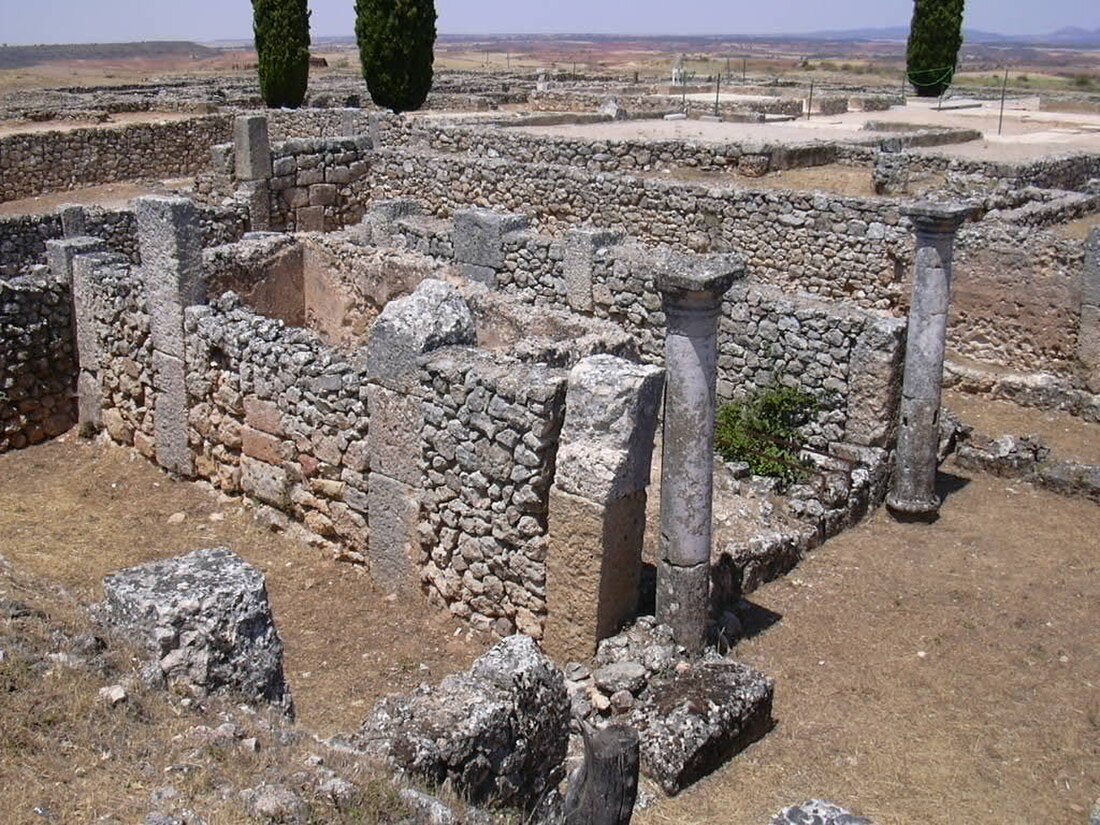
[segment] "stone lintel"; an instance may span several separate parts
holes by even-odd
[[[901,213],[910,219],[919,235],[953,235],[962,224],[974,215],[976,207],[959,202],[943,203],[921,201],[902,207]]]

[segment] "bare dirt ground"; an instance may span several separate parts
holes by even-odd
[[[944,486],[952,490],[936,525],[902,525],[881,511],[862,526],[828,542],[788,577],[754,592],[750,601],[783,617],[777,626],[737,646],[737,656],[776,677],[775,730],[720,772],[675,799],[661,802],[639,819],[641,825],[664,823],[758,825],[781,807],[817,796],[832,799],[885,825],[1011,822],[1080,825],[1100,792],[1100,659],[1095,653],[1100,637],[1100,557],[1095,536],[1100,528],[1100,507],[1016,484],[951,469]]]
[[[754,593],[751,601],[783,618],[776,626],[739,644],[737,655],[777,678],[776,729],[724,770],[675,799],[658,802],[639,822],[759,824],[782,805],[817,796],[831,798],[889,825],[905,823],[1010,822],[1081,823],[1100,790],[1100,564],[1095,537],[1100,528],[1100,508],[1014,483],[952,470],[943,479],[949,494],[938,524],[897,525],[884,512],[819,549],[793,574]],[[357,725],[379,697],[468,666],[485,645],[418,600],[379,592],[360,569],[328,561],[319,551],[259,527],[239,501],[226,501],[197,485],[173,481],[123,448],[79,441],[70,434],[64,440],[0,457],[0,529],[4,555],[19,567],[64,585],[83,601],[99,599],[102,575],[127,565],[210,546],[229,545],[266,572],[277,618],[288,647],[288,671],[304,726],[328,734]]]
[[[51,131],[67,132],[83,128],[119,128],[138,123],[163,122],[184,120],[196,117],[195,113],[173,112],[125,112],[111,115],[109,121],[103,122],[87,120],[21,121],[0,121],[0,137],[17,134]]]
[[[124,207],[134,198],[152,194],[166,194],[191,188],[194,179],[182,178],[156,182],[138,183],[118,183],[72,189],[64,192],[54,193],[0,203],[0,217],[10,217],[22,215],[38,215],[51,213],[62,205],[73,204],[101,207],[107,209],[118,209]]]
[[[983,435],[996,437],[1007,434],[1018,436],[1038,435],[1058,459],[1070,459],[1089,464],[1100,464],[1100,427],[1061,411],[1049,411],[1022,407],[1007,401],[992,400],[963,393],[947,391],[942,402],[964,422]]]
[[[265,572],[277,622],[287,647],[287,670],[301,723],[324,736],[356,728],[383,694],[410,691],[421,683],[467,667],[488,645],[415,596],[390,594],[377,588],[361,568],[331,561],[316,550],[286,535],[272,533],[253,522],[252,511],[237,500],[221,503],[216,495],[198,485],[174,481],[126,448],[84,442],[71,433],[63,439],[0,457],[0,552],[17,567],[60,583],[85,603],[102,599],[101,580],[110,571],[203,548],[228,546]]]

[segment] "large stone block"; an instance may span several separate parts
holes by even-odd
[[[604,505],[565,492],[553,487],[549,497],[549,550],[546,563],[548,615],[545,634],[546,649],[559,661],[585,660],[594,654],[599,641],[615,634],[636,611],[641,576],[643,539],[645,527],[646,494],[642,490]]]
[[[77,236],[46,241],[46,257],[51,276],[56,281],[63,283],[73,283],[74,263],[77,256],[106,251],[105,242],[99,238],[84,236]]]
[[[283,673],[283,645],[275,626],[262,573],[226,548],[217,548],[127,569],[108,576],[104,581],[105,601],[100,614],[105,623],[149,652],[153,660],[149,675],[156,681],[170,685],[180,684],[200,696],[226,692],[239,694],[250,700],[271,702],[291,715],[293,708],[291,694]]]
[[[153,357],[153,377],[155,397],[154,414],[154,429],[157,464],[166,470],[184,477],[194,476],[194,456],[189,443],[189,407],[186,386],[186,368],[182,359],[154,350]]]
[[[88,438],[102,430],[103,420],[102,389],[101,382],[97,374],[86,370],[81,370],[78,375],[77,383],[78,419],[80,433]]]
[[[237,199],[246,202],[248,209],[250,230],[254,232],[263,232],[270,231],[272,227],[271,214],[271,204],[272,192],[268,181],[264,180],[243,182],[236,192]]]
[[[96,319],[103,287],[102,280],[104,276],[125,266],[125,260],[119,255],[103,252],[89,252],[72,256],[74,249],[70,241],[49,242],[47,248],[51,261],[51,273],[72,284],[72,293],[78,361],[82,369],[94,372],[99,369],[102,363],[104,345],[100,338]],[[76,244],[76,249],[91,249],[93,244]]]
[[[134,200],[138,229],[138,237],[150,316],[150,332],[154,348],[179,358],[184,358],[183,325],[183,311],[185,307],[205,303],[206,297],[202,260],[201,238],[197,210],[192,202],[184,198],[150,196]]]
[[[469,673],[450,676],[437,686],[423,688],[411,697],[390,697],[381,702],[350,744],[436,786],[448,781],[459,795],[473,803],[530,810],[540,803],[544,795],[560,781],[568,740],[569,701],[562,674],[529,637],[518,635],[505,639],[475,662]]]
[[[385,246],[392,245],[395,222],[405,217],[421,214],[423,210],[417,202],[410,199],[391,199],[373,202],[364,217],[362,223],[369,231],[369,241],[377,246]]]
[[[295,214],[296,218],[296,230],[299,232],[325,232],[325,214],[323,206],[308,206],[297,209]]]
[[[429,279],[423,281],[411,295],[388,303],[376,320],[365,350],[365,371],[367,379],[399,392],[411,392],[418,384],[418,359],[423,355],[439,348],[452,345],[476,345],[477,336],[474,318],[465,301],[454,287],[441,281]]]
[[[369,477],[368,501],[369,541],[368,555],[371,574],[379,584],[392,590],[412,588],[416,585],[413,569],[413,560],[419,546],[418,530],[420,511],[420,502],[417,488],[377,473],[371,473]]]
[[[414,487],[420,487],[422,475],[420,464],[421,450],[420,436],[424,424],[421,398],[393,391],[378,385],[371,384],[367,386],[368,409],[370,432],[367,444],[369,465],[373,473],[379,473]]]
[[[563,265],[563,272],[569,306],[577,312],[591,312],[594,307],[592,284],[593,261],[598,250],[619,244],[623,233],[588,227],[584,227],[568,232]]]
[[[896,433],[904,367],[904,345],[907,322],[903,319],[884,318],[867,325],[853,347],[849,370],[849,394],[847,402],[847,425],[845,436],[847,442],[863,446],[885,447],[891,443]]]
[[[503,239],[506,234],[525,229],[529,226],[529,220],[523,215],[503,213],[482,209],[457,210],[454,217],[453,242],[456,263],[487,267],[498,270],[504,265]]]
[[[719,767],[730,758],[767,733],[772,725],[771,713],[774,683],[762,674],[743,664],[731,662],[695,664],[690,670],[655,679],[630,716],[630,722],[639,732],[641,740],[641,763],[643,772],[658,783],[666,793],[673,795]]]
[[[240,181],[266,180],[272,177],[272,166],[267,117],[262,115],[246,115],[237,117],[234,122],[234,142],[235,176]]]
[[[645,489],[649,482],[653,445],[665,373],[658,367],[632,363],[611,355],[596,355],[584,359],[571,370],[566,397],[566,412],[557,459],[555,484],[564,491],[600,502],[607,502]]]
[[[240,461],[241,475],[241,485],[244,492],[253,496],[265,503],[279,509],[285,509],[290,505],[288,476],[283,468],[263,462],[247,456],[242,456]]]

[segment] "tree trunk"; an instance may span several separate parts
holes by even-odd
[[[628,825],[631,819],[637,793],[639,770],[639,740],[637,732],[631,727],[614,725],[594,733],[587,724],[581,723],[585,752],[584,763],[574,772],[565,801],[565,825]]]

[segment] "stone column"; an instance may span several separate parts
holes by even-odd
[[[709,579],[712,537],[712,509],[716,391],[717,325],[723,296],[745,272],[741,259],[731,255],[697,256],[669,255],[658,269],[656,279],[667,320],[665,364],[666,376],[661,483],[661,556],[657,573],[657,620],[673,628],[676,641],[696,653],[704,646],[709,604]]]
[[[892,487],[886,505],[897,517],[905,519],[931,519],[936,517],[941,502],[934,488],[938,462],[939,418],[952,269],[953,244],[957,230],[973,211],[963,204],[920,203],[903,210],[915,228],[917,239],[901,406],[901,417]]]
[[[188,478],[194,474],[194,458],[189,443],[188,402],[185,384],[185,348],[184,311],[187,306],[205,303],[206,297],[197,209],[187,198],[150,196],[135,200],[139,246],[150,317],[150,334],[153,350],[154,420],[157,464],[172,472]]]
[[[580,361],[569,373],[565,418],[559,441],[554,482],[549,495],[549,550],[546,563],[547,621],[545,631],[546,650],[560,661],[584,660],[594,655],[599,641],[612,635],[636,612],[640,584],[646,508],[653,445],[664,372],[656,366],[635,364],[611,355],[595,355]]]
[[[1086,240],[1080,316],[1078,359],[1083,368],[1086,385],[1090,392],[1100,393],[1100,228],[1093,228]]]

